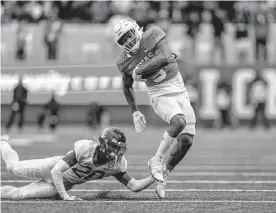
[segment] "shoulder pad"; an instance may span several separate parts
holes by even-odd
[[[93,140],[80,140],[76,142],[75,142],[74,146],[74,150],[76,155],[76,158],[79,164],[83,165],[84,164],[93,164],[93,156],[95,149],[99,144],[99,143],[96,139],[96,138],[91,139]]]
[[[166,35],[164,31],[159,27],[157,26],[155,26],[151,28],[145,32],[143,36],[144,36],[145,41],[149,47],[154,48],[160,41],[166,37]]]
[[[125,155],[123,155],[119,164],[119,167],[121,172],[125,172],[127,169],[127,161],[125,157],[123,156]]]

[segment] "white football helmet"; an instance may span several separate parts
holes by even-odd
[[[134,21],[130,20],[120,20],[120,21],[116,23],[113,29],[114,39],[117,44],[127,52],[129,53],[130,52],[134,53],[139,49],[141,42],[143,33],[142,28],[140,28],[138,24]]]

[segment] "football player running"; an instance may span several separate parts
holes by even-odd
[[[10,147],[9,140],[9,136],[6,135],[1,138],[1,151],[3,159],[6,164],[8,170],[12,173],[17,176],[33,179],[40,179],[32,183],[21,187],[5,186],[1,186],[1,198],[14,199],[26,199],[33,198],[37,199],[48,198],[60,198],[64,200],[81,200],[79,197],[72,196],[67,193],[74,185],[83,183],[90,180],[101,179],[107,177],[114,176],[118,181],[122,183],[133,192],[138,192],[150,186],[155,180],[152,176],[139,180],[134,179],[127,171],[127,162],[124,156],[127,147],[125,133],[118,128],[112,127],[104,129],[100,134],[99,139],[93,138],[90,140],[80,140],[74,143],[74,149],[69,152],[64,156],[58,156],[42,159],[37,159],[20,161],[17,152]]]
[[[154,178],[159,181],[157,183],[156,191],[160,198],[165,198],[165,189],[168,172],[172,171],[177,164],[182,160],[192,145],[193,140],[195,133],[195,124],[196,120],[195,115],[190,103],[189,96],[184,84],[176,59],[176,55],[172,53],[165,39],[166,35],[159,27],[155,26],[151,28],[143,33],[142,29],[137,25],[135,21],[129,20],[121,20],[115,25],[113,30],[115,42],[124,50],[117,62],[117,67],[122,75],[123,85],[123,92],[132,111],[135,128],[138,134],[146,129],[146,123],[145,116],[139,110],[136,103],[133,87],[134,81],[141,81],[146,83],[148,91],[150,102],[156,114],[169,124],[169,128],[164,133],[159,147],[155,156],[151,158],[148,162],[149,167]],[[172,149],[167,162],[163,166],[163,161],[166,153],[170,148],[170,146],[175,140],[176,142]]]

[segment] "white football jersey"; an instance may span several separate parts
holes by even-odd
[[[74,145],[74,149],[76,156],[77,163],[69,169],[63,173],[63,178],[65,183],[76,184],[80,184],[90,180],[99,179],[106,177],[112,176],[116,174],[121,172],[125,172],[127,168],[127,162],[124,156],[117,162],[109,162],[105,164],[101,165],[97,165],[93,162],[93,158],[96,148],[96,147],[100,145],[97,139],[93,138],[92,140],[83,140],[77,141]]]
[[[153,98],[161,96],[167,94],[174,93],[178,93],[185,92],[186,90],[181,74],[178,71],[178,74],[173,78],[169,80],[159,84],[153,85],[155,86],[148,87],[148,93],[150,98]]]

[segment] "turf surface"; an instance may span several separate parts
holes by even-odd
[[[86,183],[75,187],[69,193],[81,197],[85,201],[69,202],[57,200],[28,200],[20,201],[2,200],[1,212],[44,212],[50,212],[54,213],[61,212],[71,213],[84,212],[150,212],[154,213],[169,212],[216,212],[220,213],[231,212],[262,212],[276,212],[276,128],[269,131],[260,130],[250,131],[246,129],[226,130],[207,130],[199,129],[192,148],[183,161],[170,175],[167,187],[166,199],[162,200],[158,198],[154,191],[155,185],[144,191],[139,193],[130,192],[113,178]],[[73,127],[67,126],[59,129],[53,141],[49,140],[48,135],[38,132],[34,127],[29,127],[20,135],[11,132],[11,137],[15,140],[10,143],[18,153],[21,160],[36,158],[41,158],[58,155],[63,155],[71,149],[75,140],[87,138],[98,135],[99,131],[89,130],[85,127]],[[126,155],[128,162],[128,171],[136,178],[142,178],[150,174],[145,162],[156,152],[164,128],[149,127],[146,132],[137,135],[132,127],[120,126],[126,133],[128,140],[128,149]],[[8,173],[2,161],[1,170],[2,185],[23,186],[31,181],[15,176]],[[28,143],[17,139],[32,138]]]

